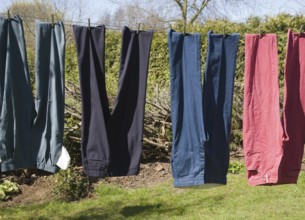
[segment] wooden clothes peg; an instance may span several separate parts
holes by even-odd
[[[88,17],[88,29],[90,32],[91,26],[90,17],[89,19]]]

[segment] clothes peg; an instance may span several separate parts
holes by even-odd
[[[303,25],[301,25],[299,32],[300,36],[302,33],[303,29]]]
[[[8,9],[7,14],[8,19],[10,19],[11,15],[10,17],[10,9],[9,11]]]
[[[51,15],[52,19],[52,27],[54,27],[54,14]]]
[[[225,30],[225,25],[223,28],[223,37],[225,38],[226,37]]]
[[[88,18],[88,28],[89,32],[91,28],[90,19],[91,18]]]
[[[183,35],[187,34],[186,33],[186,25],[184,23],[183,28]]]
[[[137,31],[137,35],[139,32],[141,23],[138,23]]]

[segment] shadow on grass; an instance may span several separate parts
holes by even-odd
[[[145,214],[144,213],[153,211],[157,208],[161,207],[162,205],[160,204],[156,204],[158,205],[149,205],[133,206],[127,206],[123,208],[122,209],[120,213],[125,217],[129,217],[134,216],[141,214]]]
[[[159,201],[164,198],[160,197],[157,202],[155,199],[148,196],[140,199],[145,203],[140,205],[138,200],[125,201],[121,199],[106,204],[93,202],[91,206],[83,207],[82,210],[71,210],[72,213],[60,211],[50,215],[50,211],[46,211],[54,205],[49,203],[32,206],[22,206],[17,208],[0,210],[5,212],[6,215],[1,217],[10,216],[14,216],[16,209],[23,212],[34,213],[37,211],[37,215],[32,216],[28,219],[39,219],[43,220],[52,219],[68,219],[72,220],[83,219],[127,219],[125,218],[140,219],[150,218],[159,219],[165,219],[169,217],[179,217],[191,214],[189,210],[200,210],[203,208],[210,213],[217,212],[216,208],[222,205],[227,195],[222,193],[220,194],[207,195],[203,196],[206,190],[189,190],[186,194],[176,195],[171,195],[163,201]],[[59,208],[63,205],[67,203],[59,203],[56,202],[53,204]]]
[[[174,210],[172,209],[168,209],[160,208],[165,205],[163,204],[158,203],[156,204],[149,205],[131,206],[126,206],[121,208],[117,207],[114,207],[110,209],[98,208],[94,208],[88,209],[79,213],[75,213],[74,216],[69,217],[65,216],[63,217],[66,219],[76,220],[87,219],[124,219],[130,217],[137,217],[140,219],[156,214],[171,212]]]
[[[86,219],[122,219],[131,218],[136,219],[155,218],[159,219],[160,218],[171,216],[171,217],[178,216],[183,216],[188,210],[193,209],[198,210],[201,206],[213,208],[217,205],[221,204],[224,199],[225,199],[225,195],[219,195],[215,196],[211,196],[204,199],[199,199],[198,201],[182,203],[169,204],[166,202],[160,202],[149,204],[144,205],[126,206],[121,206],[112,205],[111,208],[102,208],[104,207],[88,209],[78,213],[75,213],[73,217],[69,217],[65,216],[65,219],[77,220]]]

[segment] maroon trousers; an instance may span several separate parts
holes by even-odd
[[[305,136],[305,116],[304,112],[305,100],[305,34],[294,34],[290,30],[288,34],[286,59],[285,68],[285,95],[282,121],[280,117],[278,76],[278,63],[276,34],[268,34],[260,38],[259,35],[247,34],[245,38],[245,73],[244,96],[243,133],[244,150],[248,179],[250,185],[262,185],[275,184],[296,183],[301,166]]]

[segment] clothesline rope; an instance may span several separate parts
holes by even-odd
[[[86,25],[88,26],[89,24],[87,20],[87,22],[83,21],[79,21],[62,19],[58,19],[58,21],[62,21],[65,25],[66,26],[79,25],[83,24],[84,26]],[[19,16],[21,17],[23,21],[32,22],[36,21],[34,20],[39,20],[48,22],[52,23],[51,19],[48,19],[40,17],[24,16]],[[120,25],[110,24],[106,24],[108,25],[104,25],[107,29],[121,30],[122,28],[126,26],[127,25]],[[168,29],[170,27],[153,27],[145,26],[144,24],[144,28],[147,29],[154,29],[154,31],[163,31]],[[103,25],[102,23],[93,22],[90,22],[90,25],[97,26]],[[171,20],[169,21],[160,21],[160,23],[169,23],[178,20]],[[8,14],[6,13],[0,13],[0,16],[4,17],[8,17]],[[10,15],[10,19],[11,18],[14,16]],[[136,25],[139,26],[140,22]]]
[[[145,29],[149,30],[154,30],[154,32],[161,33],[167,33],[168,29],[172,28],[171,23],[171,22],[180,21],[177,19],[175,20],[160,21],[160,23],[166,23],[169,25],[166,27],[154,27],[144,26]],[[119,25],[109,24],[105,25],[101,23],[94,22],[90,22],[90,26],[99,26],[103,25],[108,29],[118,31],[122,30],[123,28],[127,26],[128,25]],[[56,23],[59,21],[63,22],[65,26],[73,27],[71,26],[76,25],[88,26],[88,20],[87,22],[83,21],[79,21],[62,19],[57,19],[57,22],[54,23]],[[23,21],[30,22],[34,22],[37,20],[43,21],[47,22],[52,23],[51,18],[49,19],[44,18],[40,17],[24,16],[19,16],[21,17]],[[259,33],[262,31],[258,30],[261,28],[257,28],[259,29],[254,31],[250,34],[260,34],[264,35],[269,33]],[[0,13],[0,17],[8,17],[8,13]],[[246,33],[240,33],[240,37],[244,37]],[[279,36],[286,36],[286,34],[276,34]],[[15,17],[10,14],[10,18]],[[221,31],[219,31],[219,35],[220,34],[222,34]],[[132,27],[133,30],[136,27]],[[204,35],[202,35],[206,37],[208,36]],[[227,34],[231,34],[229,33],[224,33]],[[138,22],[137,27],[139,24]],[[217,34],[218,34],[218,33],[214,33]]]

